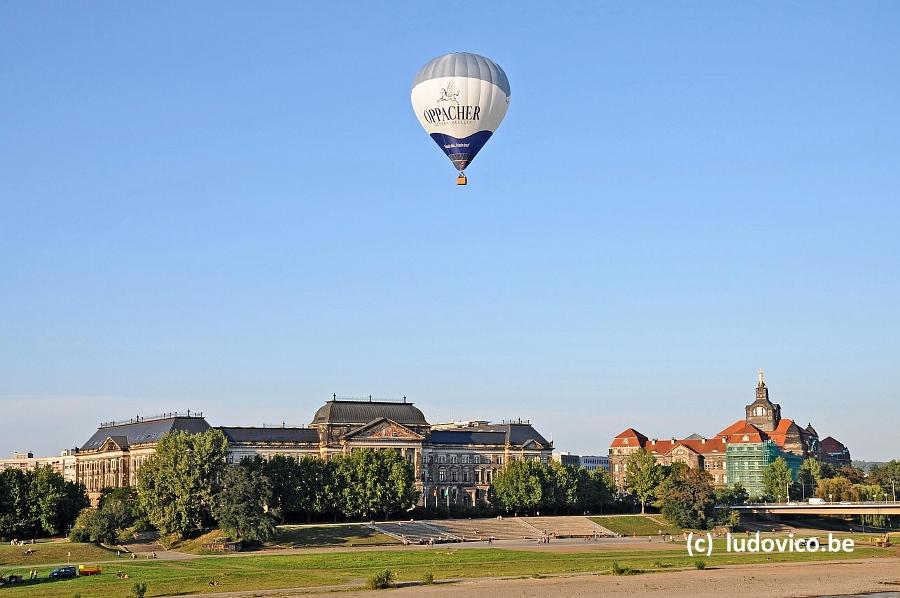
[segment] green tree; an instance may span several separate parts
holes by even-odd
[[[832,478],[838,475],[835,467],[831,464],[827,462],[820,462],[821,476],[822,479]]]
[[[801,464],[798,474],[797,482],[801,485],[801,492],[802,496],[812,495],[819,481],[824,478],[821,462],[814,458],[807,458]]]
[[[220,492],[216,494],[213,511],[214,516],[224,531],[231,536],[239,540],[262,541],[270,539],[275,535],[274,517],[267,512],[267,505],[272,493],[271,482],[263,473],[239,466],[228,466],[223,474]]]
[[[598,468],[588,473],[588,483],[587,488],[580,501],[584,509],[594,512],[602,513],[606,508],[614,503],[616,494],[616,486],[611,474],[606,469]]]
[[[392,514],[409,508],[414,505],[418,498],[418,493],[415,487],[414,470],[413,465],[405,458],[397,452],[392,450],[361,449],[335,458],[335,481],[339,489],[339,501],[345,515],[364,517],[376,514],[383,514],[386,519]]]
[[[64,480],[61,475],[48,466],[40,466],[30,471],[23,471],[16,469],[8,469],[0,471],[0,538],[17,538],[36,537],[42,535],[53,535],[66,531],[76,518],[81,509],[90,504],[82,486]]]
[[[317,511],[324,512],[328,509],[322,508],[326,503],[327,498],[325,497],[326,485],[330,478],[328,464],[319,457],[303,456],[297,462],[297,481],[293,505],[299,511],[305,513],[307,524],[311,521],[312,514]],[[403,484],[407,483],[404,478]],[[414,491],[414,480],[412,487]]]
[[[125,530],[133,526],[141,515],[136,494],[133,488],[128,487],[103,489],[99,501],[98,508],[84,508],[75,521],[70,534],[70,540],[78,542],[90,542],[108,544],[113,544],[119,541]]]
[[[182,431],[171,432],[163,436],[158,443],[156,454],[150,457],[138,472],[137,490],[141,507],[147,514],[149,521],[164,535],[174,535],[181,537],[201,530],[203,526],[211,521],[211,511],[225,465],[227,442],[221,430],[212,429],[202,433],[193,434]]]
[[[855,501],[859,499],[858,493],[852,482],[848,479],[839,475],[838,477],[820,480],[816,489],[816,495],[819,497],[829,501]]]
[[[33,470],[26,473],[25,480],[27,487],[28,504],[31,512],[28,517],[35,529],[35,533],[44,533],[52,535],[67,531],[68,526],[72,524],[80,511],[89,504],[84,488],[71,482],[66,482],[61,475],[48,466],[39,466]]]
[[[684,468],[674,468],[671,473],[658,487],[656,493],[658,497],[656,504],[667,519],[680,527],[704,529],[712,516],[716,502],[711,475],[702,469]]]
[[[25,472],[17,469],[5,469],[0,471],[0,538],[6,540],[24,536],[23,531],[27,525],[25,520],[26,504],[26,489]]]
[[[866,482],[866,472],[859,468],[848,465],[840,466],[836,471],[836,475],[842,477],[846,478],[854,484],[861,484]]]
[[[664,479],[664,471],[652,455],[641,449],[629,454],[625,462],[625,488],[639,500],[641,507],[641,513],[645,513],[645,505],[655,497],[657,488]]]
[[[316,497],[316,502],[314,506],[314,511],[326,515],[330,514],[335,522],[339,515],[345,512],[343,501],[343,495],[341,489],[341,479],[338,474],[337,467],[339,459],[332,459],[323,463],[321,470],[321,488]]]
[[[873,467],[869,473],[868,480],[870,483],[877,484],[881,486],[888,500],[896,500],[895,496],[900,496],[900,461],[896,460],[892,460],[882,465]]]
[[[491,494],[499,505],[509,511],[513,512],[517,515],[521,511],[533,511],[542,505],[544,486],[542,483],[544,476],[541,470],[541,464],[533,461],[514,461],[509,464],[494,477],[491,489]]]
[[[741,505],[747,502],[748,498],[748,493],[741,483],[736,483],[733,485],[716,489],[715,492],[716,503],[720,505],[731,506]]]
[[[269,513],[284,523],[287,515],[296,511],[296,494],[301,483],[298,477],[297,461],[293,457],[280,454],[276,454],[267,460],[258,455],[244,457],[240,462],[240,467],[257,474],[264,476],[267,480],[271,495],[265,500]]]
[[[579,485],[586,483],[587,473],[581,468],[553,461],[548,465],[544,465],[540,468],[542,488],[542,509],[551,509],[558,514],[561,509],[567,512],[572,508],[578,507]],[[583,480],[581,472],[585,473]]]
[[[763,470],[763,484],[766,495],[780,501],[786,501],[790,499],[789,492],[789,486],[793,484],[793,478],[792,473],[786,461],[783,457],[779,456]]]

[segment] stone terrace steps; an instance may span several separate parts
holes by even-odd
[[[378,531],[388,535],[402,542],[407,542],[411,544],[427,543],[431,540],[438,542],[449,542],[461,540],[452,534],[439,529],[429,524],[422,522],[398,522],[383,522],[371,523],[369,526]]]
[[[523,520],[541,533],[545,531],[550,534],[554,534],[558,537],[582,537],[591,536],[597,534],[609,536],[616,536],[613,532],[583,516],[560,516],[558,517],[529,517]]]
[[[492,536],[496,539],[533,539],[539,537],[539,531],[522,524],[523,518],[509,517],[501,519],[492,518],[476,519],[454,519],[429,521],[430,525],[462,538],[468,541],[479,540],[485,540]]]

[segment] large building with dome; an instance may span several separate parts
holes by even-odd
[[[487,491],[496,473],[508,463],[518,460],[535,460],[548,463],[554,446],[527,421],[519,419],[495,423],[476,421],[430,424],[421,410],[405,398],[399,401],[342,399],[335,396],[317,410],[307,427],[270,426],[262,427],[219,427],[228,441],[228,463],[237,463],[245,457],[260,456],[267,458],[277,454],[293,456],[315,456],[326,459],[361,448],[391,449],[401,454],[413,465],[422,506],[463,504],[474,505],[487,500]],[[103,423],[86,443],[75,451],[74,481],[83,484],[95,502],[103,488],[135,485],[137,471],[153,453],[160,437],[170,431],[202,432],[211,428],[202,413],[184,412]]]

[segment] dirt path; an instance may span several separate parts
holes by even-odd
[[[493,598],[587,598],[605,594],[657,598],[722,598],[782,598],[856,594],[867,592],[900,592],[900,558],[864,559],[866,560],[725,566],[702,571],[690,570],[621,577],[606,575],[555,576],[538,579],[477,579],[423,586],[419,585],[400,588],[391,591],[389,595],[398,598],[467,598],[477,593],[489,595]],[[344,587],[239,592],[193,595],[205,598],[247,598],[257,596],[285,598],[327,594],[342,590],[339,596],[349,598],[372,598],[387,595],[382,591],[349,591]]]

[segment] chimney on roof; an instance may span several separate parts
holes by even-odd
[[[403,403],[406,403],[407,402],[407,398],[404,394],[403,399]]]
[[[336,393],[333,393],[333,400],[336,401]]]
[[[370,393],[369,398],[369,402],[372,402],[372,396]]]

